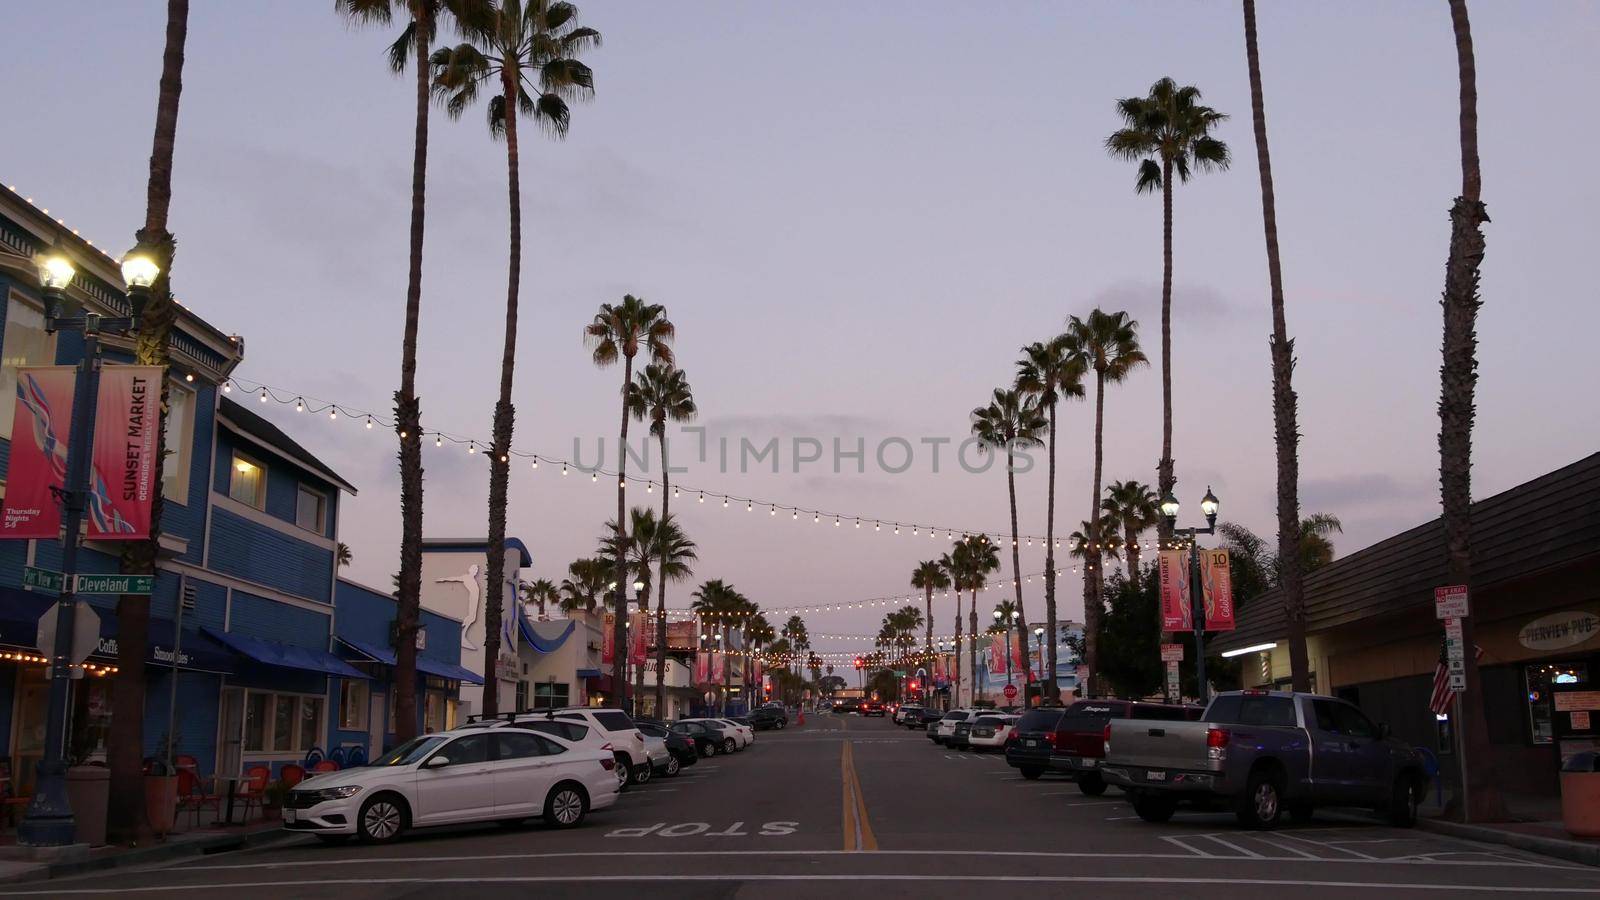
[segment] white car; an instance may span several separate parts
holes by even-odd
[[[678,774],[680,763],[668,748],[664,737],[646,734],[644,738],[648,755],[651,762],[651,766],[654,771],[666,776],[672,776]]]
[[[967,739],[970,747],[977,751],[1002,749],[1019,720],[1019,716],[1003,714],[986,714],[979,716],[974,720]]]
[[[932,738],[939,744],[945,744],[953,737],[956,726],[960,723],[966,721],[979,715],[980,710],[956,709],[945,714],[937,723],[936,730],[931,733]]]
[[[732,729],[736,737],[740,742],[740,748],[748,747],[755,742],[755,731],[753,727],[725,718],[719,718],[714,721],[727,726]]]
[[[354,836],[369,842],[388,842],[411,828],[484,821],[516,821],[540,815],[553,827],[564,828],[579,824],[589,810],[608,807],[615,803],[620,786],[614,772],[617,762],[612,754],[514,726],[462,729],[417,737],[364,766],[317,775],[302,781],[286,794],[282,809],[283,827],[334,842]]]
[[[627,773],[630,783],[639,784],[649,781],[652,765],[644,738],[628,714],[620,710],[607,708],[568,707],[548,710],[531,711],[516,716],[516,722],[544,720],[563,720],[581,722],[602,733],[614,746],[621,760],[626,755]]]
[[[742,749],[747,745],[736,724],[713,718],[696,718],[679,720],[683,723],[693,723],[712,730],[721,736],[720,752],[731,754],[737,750]]]
[[[633,780],[631,767],[627,763],[627,756],[617,750],[605,732],[584,722],[567,719],[556,719],[539,716],[521,715],[513,722],[505,720],[473,723],[463,728],[512,726],[550,735],[580,746],[609,753],[620,762],[615,770],[619,783],[624,789]],[[643,780],[647,782],[650,776],[646,774]]]

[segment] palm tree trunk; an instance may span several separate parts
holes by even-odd
[[[1273,408],[1277,464],[1278,572],[1286,616],[1292,686],[1297,693],[1310,691],[1300,539],[1300,520],[1298,498],[1298,454],[1297,399],[1292,387],[1293,345],[1287,334],[1275,210],[1275,196],[1266,126],[1257,37],[1254,0],[1242,0],[1255,141],[1258,159],[1266,250],[1268,262],[1273,333],[1270,343],[1273,386]]]
[[[1056,474],[1057,403],[1053,397],[1049,409],[1049,445],[1045,571],[1044,578],[1046,609],[1046,634],[1044,644],[1047,656],[1044,662],[1045,696],[1052,700],[1059,700],[1059,690],[1056,673],[1057,658],[1056,643],[1058,625],[1055,586],[1056,579],[1054,549],[1054,517]]]
[[[1010,510],[1012,537],[1013,578],[1016,607],[1019,648],[1023,659],[1027,659],[1028,650],[1027,637],[1027,622],[1023,602],[1022,580],[1020,574],[1020,562],[1019,535],[1014,472],[1012,454],[1008,449],[1007,479]],[[1008,640],[1006,651],[1008,673],[1011,663],[1011,654]],[[1022,694],[1026,699],[1026,689]]]
[[[1137,540],[1137,534],[1132,527],[1124,527],[1124,550],[1128,581],[1131,587],[1136,592],[1139,588],[1139,573],[1140,551]]]
[[[728,697],[731,687],[731,674],[730,655],[728,651],[731,640],[732,623],[727,623],[723,635],[723,682],[720,700],[721,704],[720,714],[725,717],[728,713]]]
[[[1172,266],[1172,165],[1170,159],[1163,158],[1162,192],[1163,196],[1163,270],[1161,324],[1162,393],[1163,399],[1162,454],[1158,466],[1158,499],[1167,497],[1175,488],[1174,464],[1172,457],[1172,424],[1173,414],[1171,364],[1171,316]],[[1158,519],[1158,534],[1163,545],[1172,539],[1172,532],[1165,519]]]
[[[1471,513],[1471,449],[1477,364],[1475,322],[1481,301],[1478,295],[1479,271],[1486,249],[1481,225],[1489,220],[1481,195],[1477,132],[1475,60],[1466,0],[1450,0],[1449,4],[1457,47],[1463,187],[1451,210],[1452,228],[1443,303],[1443,353],[1439,443],[1442,510],[1449,583],[1470,587],[1472,582]],[[1457,804],[1467,821],[1503,821],[1506,813],[1494,774],[1485,717],[1481,679],[1476,659],[1473,619],[1469,616],[1461,619],[1467,692],[1458,696],[1467,773],[1464,804]]]
[[[423,469],[421,459],[420,403],[415,394],[415,381],[424,235],[425,192],[430,100],[429,56],[433,27],[432,21],[419,20],[415,36],[417,88],[408,273],[400,387],[395,396],[395,423],[400,444],[399,455],[401,487],[402,535],[396,606],[396,662],[392,689],[395,700],[395,733],[401,744],[415,737],[418,728],[416,708],[416,637],[420,615],[421,555],[423,508]]]
[[[925,620],[926,624],[925,631],[925,641],[926,649],[932,650],[932,640],[931,636],[933,619],[932,608],[932,599],[933,589],[931,583],[925,587],[925,601],[926,613]]]
[[[657,671],[655,681],[655,714],[658,719],[666,720],[664,701],[664,677],[666,657],[666,609],[665,602],[667,561],[664,555],[659,560],[657,617],[656,628],[656,653]],[[662,465],[663,492],[661,522],[663,528],[668,521],[671,492],[669,483],[670,475],[667,462],[664,431],[659,437]]]
[[[1103,461],[1104,371],[1096,371],[1096,415],[1095,426],[1092,506],[1090,520],[1090,533],[1086,536],[1089,544],[1084,553],[1085,663],[1089,668],[1091,682],[1099,676],[1098,664],[1099,630],[1103,615],[1100,590],[1101,572],[1100,501]],[[1094,696],[1089,691],[1084,696]]]
[[[494,414],[490,468],[488,557],[486,569],[484,657],[485,661],[482,713],[486,718],[498,715],[498,679],[496,668],[500,647],[505,560],[504,549],[509,472],[509,456],[513,438],[514,408],[511,399],[514,374],[519,296],[521,245],[521,222],[518,142],[515,109],[518,92],[511,73],[501,74],[506,109],[505,126],[508,172],[509,226],[508,293],[499,395]]]
[[[976,641],[978,634],[976,607],[978,588],[973,586],[969,606],[969,615],[970,637],[968,645],[969,676],[972,682],[972,687],[970,692],[972,701],[975,702],[979,699],[980,687],[976,677],[976,658],[977,654]]]
[[[957,595],[957,609],[955,619],[955,633],[954,651],[952,655],[953,673],[951,700],[951,708],[959,707],[961,684],[961,645],[963,634],[963,624],[960,609],[961,590],[958,585],[956,589]]]
[[[135,346],[135,362],[162,367],[160,406],[154,459],[158,461],[157,483],[152,499],[149,539],[127,544],[120,560],[120,571],[130,574],[155,574],[163,505],[159,465],[166,452],[165,420],[170,399],[166,374],[171,331],[177,314],[170,290],[170,273],[176,242],[167,229],[171,195],[171,174],[187,32],[188,0],[169,0],[162,69],[147,186],[146,222],[136,235],[137,244],[154,258],[161,268],[138,327]],[[118,843],[147,843],[152,837],[142,788],[143,726],[145,699],[145,661],[148,648],[149,596],[120,594],[116,605],[119,630],[117,679],[112,695],[112,720],[108,751],[112,779],[107,821],[109,838]]]
[[[633,355],[624,353],[624,377],[621,388],[622,408],[618,450],[619,456],[617,502],[615,568],[617,588],[616,616],[613,629],[613,642],[615,649],[613,660],[614,704],[619,709],[629,709],[629,704],[624,700],[627,692],[625,668],[628,658],[626,643],[626,610],[625,591],[628,583],[625,557],[627,532],[626,505],[626,479],[625,474],[629,420],[627,404],[627,390],[631,383]]]

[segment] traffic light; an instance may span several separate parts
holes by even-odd
[[[862,669],[864,666],[864,660],[860,657],[856,657],[854,661],[854,667],[857,669]]]
[[[920,689],[919,681],[914,678],[909,681],[908,688],[912,691],[916,691]]]

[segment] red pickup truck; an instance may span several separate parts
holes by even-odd
[[[1178,721],[1199,719],[1200,707],[1117,700],[1080,700],[1065,708],[1043,708],[1031,710],[1024,714],[1006,745],[1006,761],[1026,778],[1037,779],[1048,771],[1060,773],[1075,781],[1084,795],[1097,796],[1104,793],[1107,786],[1098,769],[1104,754],[1104,732],[1112,719],[1136,719]]]

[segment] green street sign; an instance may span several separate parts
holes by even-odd
[[[23,584],[44,593],[59,595],[64,588],[65,579],[63,574],[31,566],[25,566],[23,572]]]
[[[76,577],[75,593],[88,594],[137,594],[148,595],[152,593],[154,584],[154,575],[85,575],[81,574]]]

